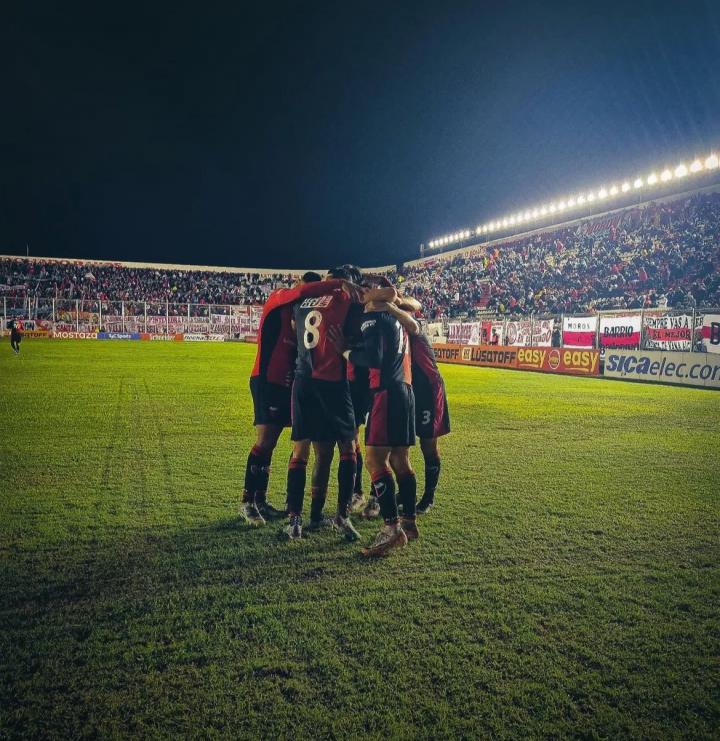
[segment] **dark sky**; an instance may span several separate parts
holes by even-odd
[[[720,146],[720,3],[711,0],[598,2],[346,3],[103,3],[28,3],[3,4],[0,26],[2,96],[0,179],[0,253],[44,255],[243,266],[320,267],[347,261],[379,266],[416,256],[419,243],[577,189]]]

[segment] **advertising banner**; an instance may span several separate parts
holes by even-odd
[[[506,331],[505,344],[512,346],[530,346],[549,347],[551,343],[554,324],[554,319],[535,320],[525,319],[519,320],[508,321]]]
[[[97,339],[97,332],[87,332],[65,331],[55,331],[52,336],[57,339]]]
[[[720,315],[716,314],[706,314],[703,319],[703,322],[701,330],[702,342],[705,351],[709,353],[720,353]]]
[[[97,339],[102,340],[140,340],[140,333],[114,332],[99,332],[97,335]]]
[[[38,339],[43,338],[47,339],[51,336],[49,330],[25,330],[22,332],[23,338],[34,338]]]
[[[517,348],[487,345],[480,345],[476,346],[452,344],[434,344],[433,348],[436,358],[439,362],[443,362],[493,367],[517,368]]]
[[[609,377],[660,383],[668,383],[711,388],[720,388],[720,359],[711,354],[655,351],[607,350],[603,375]]]
[[[225,336],[220,334],[210,334],[188,333],[184,333],[183,340],[187,342],[222,342],[225,340]]]
[[[573,348],[531,348],[519,348],[517,358],[517,369],[576,375],[593,376],[599,375],[600,359],[600,352],[596,350],[585,350]]]
[[[644,349],[672,350],[688,352],[691,348],[692,326],[692,315],[664,315],[658,316],[646,315],[644,319]]]
[[[587,317],[564,317],[563,322],[562,341],[562,345],[568,347],[593,348],[595,343],[598,316],[589,316]]]
[[[604,316],[600,317],[600,344],[601,348],[624,348],[631,349],[638,348],[640,343],[641,329],[641,314],[636,315]]]
[[[183,341],[183,333],[163,334],[159,334],[141,333],[141,340],[146,341]]]

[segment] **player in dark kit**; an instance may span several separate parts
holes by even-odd
[[[416,433],[420,440],[420,445],[424,460],[425,477],[424,492],[416,508],[417,514],[425,514],[434,505],[434,497],[439,478],[441,465],[438,447],[438,438],[450,433],[450,420],[445,385],[436,363],[434,353],[426,336],[419,331],[414,333],[409,329],[412,363],[412,383],[415,396],[416,422]],[[412,308],[400,302],[400,308]]]
[[[344,359],[338,354],[328,331],[342,333],[346,330],[353,299],[346,291],[336,289],[326,295],[315,298],[306,298],[295,305],[294,312],[298,351],[295,378],[292,390],[292,438],[295,444],[288,472],[288,507],[289,521],[285,533],[290,540],[302,537],[302,517],[307,461],[307,442],[311,441],[318,457],[326,461],[331,460],[334,447],[337,442],[340,454],[338,473],[338,507],[331,525],[349,540],[356,540],[359,536],[348,517],[355,480],[356,458],[354,449],[355,419]],[[314,488],[311,509],[311,521],[321,522],[326,490],[326,486]],[[329,271],[329,277],[351,278],[351,274],[345,267]]]
[[[290,424],[291,412],[290,408],[292,383],[297,350],[294,330],[292,326],[292,307],[295,302],[306,297],[327,294],[342,287],[342,281],[322,281],[317,273],[307,272],[294,288],[279,289],[271,293],[264,306],[259,328],[256,358],[250,381],[254,410],[254,423],[257,435],[255,444],[248,455],[241,509],[241,516],[250,524],[261,525],[265,522],[264,517],[284,516],[284,511],[276,510],[267,501],[267,489],[272,455],[282,429]]]
[[[12,349],[18,356],[20,352],[20,343],[22,339],[22,325],[19,320],[11,320],[8,324],[10,331],[10,340]]]
[[[400,322],[388,311],[388,305],[367,303],[362,325],[362,341],[360,346],[343,352],[344,356],[356,366],[369,368],[371,399],[365,434],[367,465],[384,524],[373,543],[362,551],[363,556],[381,556],[419,536],[415,520],[416,490],[415,475],[409,462],[409,447],[415,444],[414,397],[411,384],[411,364],[408,337]],[[403,506],[403,518],[398,515],[398,497]],[[394,473],[397,478],[398,494],[396,499]]]

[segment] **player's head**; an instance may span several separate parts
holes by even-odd
[[[328,270],[326,275],[326,279],[339,279],[348,281],[352,280],[350,273],[347,269],[348,266],[344,265],[333,267]]]
[[[382,275],[366,275],[363,277],[361,285],[367,288],[383,288],[392,287],[391,283],[387,277]]]
[[[362,273],[360,269],[356,266],[351,264],[346,264],[342,266],[350,276],[350,280],[354,283],[358,285],[362,282]]]
[[[302,276],[300,281],[304,284],[322,281],[321,275],[316,272],[312,271],[306,271]]]

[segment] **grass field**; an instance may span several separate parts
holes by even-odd
[[[388,559],[369,563],[358,558],[358,549],[327,534],[289,545],[278,540],[276,525],[253,531],[238,523],[237,506],[252,429],[247,383],[254,347],[237,345],[29,340],[17,359],[3,342],[0,364],[0,736],[213,736],[257,738],[642,737],[717,738],[720,733],[720,468],[718,464],[720,394],[707,391],[444,365],[454,430],[443,442],[444,468],[436,508],[421,522],[422,540]],[[281,504],[289,444],[285,436],[275,458],[271,500]],[[360,523],[364,540],[370,540],[378,525]]]

